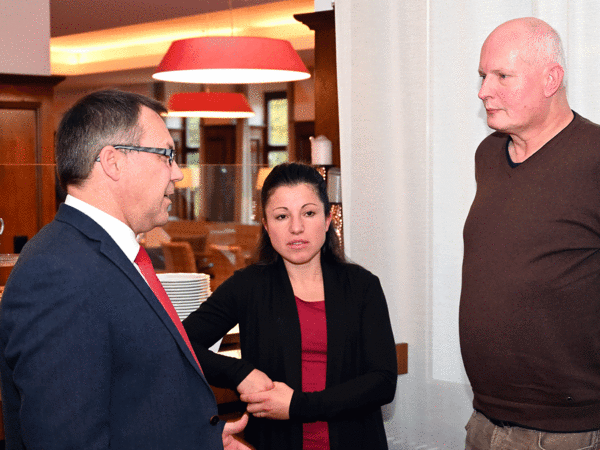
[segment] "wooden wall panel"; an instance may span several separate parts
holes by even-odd
[[[315,136],[324,135],[332,142],[332,165],[340,167],[339,115],[337,81],[337,73],[335,31],[335,21],[334,10],[328,10],[294,15],[295,19],[307,25],[310,29],[315,31],[315,81]]]
[[[39,225],[39,214],[37,202],[38,169],[35,165],[36,161],[37,140],[36,131],[36,109],[15,109],[9,108],[3,109],[0,102],[0,181],[3,193],[0,202],[0,217],[4,220],[5,226],[4,234],[0,237],[0,253],[13,253],[13,237],[17,235],[24,235],[31,237],[36,233]]]
[[[2,196],[0,200],[0,215],[6,223],[5,233],[0,237],[0,253],[13,253],[13,235],[24,235],[30,238],[44,225],[51,221],[56,211],[56,191],[54,163],[54,141],[53,88],[65,77],[26,75],[0,74],[0,192]],[[9,272],[3,268],[0,272],[0,285],[4,284]]]

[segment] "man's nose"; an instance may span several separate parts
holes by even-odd
[[[481,86],[479,91],[478,96],[482,101],[490,96],[490,84],[489,77],[485,77],[487,78],[482,78]]]
[[[184,177],[183,173],[176,162],[173,160],[171,168],[171,179],[176,182],[182,181]]]

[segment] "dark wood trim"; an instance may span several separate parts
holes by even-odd
[[[38,110],[41,104],[40,102],[22,101],[23,102],[17,101],[4,101],[0,100],[0,109],[9,109],[32,110]]]
[[[295,130],[295,86],[293,82],[288,82],[287,85],[288,114],[288,144],[287,148],[289,161],[297,161]]]
[[[0,73],[0,84],[19,85],[45,85],[51,87],[55,86],[67,78],[64,76],[52,76],[16,74],[12,74]]]
[[[400,375],[408,373],[408,343],[396,343],[397,367],[397,374]]]
[[[295,14],[294,17],[296,20],[304,24],[310,28],[308,29],[315,30],[330,29],[334,20],[334,10],[326,10],[324,11],[319,11],[311,13]]]
[[[325,135],[332,143],[332,163],[336,166],[340,166],[339,120],[336,55],[335,20],[334,10],[328,10],[318,12],[294,15],[294,18],[315,31],[315,69],[314,73],[315,111],[315,135]]]
[[[315,121],[298,121],[294,123],[295,156],[294,161],[304,162],[310,165],[311,161],[311,145],[310,138],[315,136]]]

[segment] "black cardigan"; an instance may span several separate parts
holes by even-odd
[[[255,368],[264,372],[274,381],[284,382],[294,390],[290,408],[290,420],[285,421],[251,418],[245,433],[246,439],[259,450],[302,450],[302,422],[328,421],[331,450],[388,449],[380,407],[393,400],[397,381],[395,344],[384,294],[377,277],[358,265],[322,263],[327,323],[327,359],[326,390],[309,394],[301,392],[301,337],[299,320],[292,288],[283,261],[268,265],[254,265],[237,272],[219,287],[207,301],[184,321],[184,325],[209,381],[214,385],[234,389]],[[206,348],[213,344],[239,322],[242,360],[207,353]]]

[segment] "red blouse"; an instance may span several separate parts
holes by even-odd
[[[313,302],[307,302],[296,297],[296,301],[300,322],[302,345],[302,392],[309,392],[321,391],[325,389],[326,381],[327,355],[327,333],[325,307],[325,301]],[[329,450],[328,422],[312,422],[303,424],[303,450]]]

